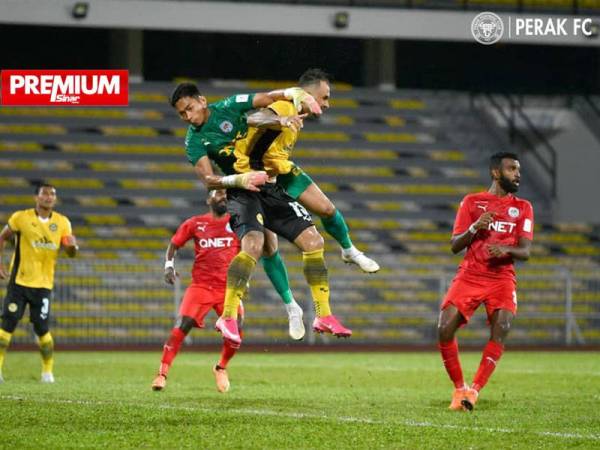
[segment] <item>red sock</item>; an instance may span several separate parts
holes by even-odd
[[[163,353],[160,366],[159,373],[166,377],[173,361],[177,354],[186,335],[180,328],[173,328],[169,337],[163,348]]]
[[[439,342],[438,345],[443,361],[444,365],[449,376],[456,388],[462,388],[464,385],[464,380],[461,366],[459,358],[457,340],[453,339],[452,341],[446,342]]]
[[[486,345],[483,352],[481,361],[473,382],[472,388],[479,391],[485,386],[496,367],[497,363],[502,355],[504,349],[504,345],[491,340]]]
[[[223,340],[223,344],[222,348],[221,357],[218,363],[218,368],[226,369],[227,365],[230,360],[235,354],[238,349],[231,347],[228,340]],[[244,337],[243,336],[242,330],[239,330],[240,337]]]

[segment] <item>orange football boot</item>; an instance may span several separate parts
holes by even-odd
[[[456,411],[461,411],[466,410],[462,403],[465,399],[469,387],[465,386],[461,388],[455,388],[453,392],[452,400],[448,408],[448,409]]]
[[[227,370],[223,368],[217,368],[217,366],[213,366],[213,373],[215,377],[217,389],[219,392],[224,393],[228,391],[230,387],[230,384],[228,376]]]
[[[474,409],[474,406],[478,399],[478,391],[472,388],[470,388],[466,391],[464,399],[461,402],[462,405],[466,410],[471,411]]]
[[[166,386],[166,376],[161,374],[158,374],[154,380],[152,384],[152,390],[157,391],[163,390]]]

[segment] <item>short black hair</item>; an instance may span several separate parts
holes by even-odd
[[[323,70],[318,68],[312,68],[305,71],[300,77],[298,83],[300,87],[306,86],[323,81],[330,83],[331,81],[331,76]]]
[[[193,83],[188,82],[184,82],[179,84],[175,89],[171,95],[169,102],[172,107],[175,107],[175,104],[182,98],[187,97],[191,97],[195,98],[201,95],[199,90],[197,86]]]
[[[520,160],[517,154],[510,152],[498,152],[490,156],[489,167],[490,172],[495,169],[501,169],[501,161],[506,158],[516,160]]]
[[[35,194],[38,195],[39,195],[42,188],[47,187],[55,189],[57,188],[53,185],[49,183],[45,182],[41,182],[37,184],[36,185],[35,190]]]

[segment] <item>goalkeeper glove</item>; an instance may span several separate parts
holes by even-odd
[[[322,111],[319,105],[313,97],[301,88],[297,87],[293,87],[285,90],[284,93],[285,98],[292,101],[298,112],[302,112],[302,105],[303,103],[307,105],[310,112],[316,115],[320,115]]]
[[[258,186],[264,185],[269,178],[265,171],[255,171],[241,174],[229,175],[221,178],[221,184],[227,188],[238,188],[258,192],[259,190]]]

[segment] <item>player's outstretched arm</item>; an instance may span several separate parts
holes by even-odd
[[[288,100],[285,95],[285,90],[281,89],[268,92],[260,92],[255,94],[253,99],[252,106],[255,108],[263,108],[268,106],[277,101]]]
[[[271,128],[275,129],[288,128],[295,132],[299,131],[303,126],[303,121],[307,116],[309,114],[305,114],[290,116],[280,116],[271,109],[263,109],[248,116],[247,121],[248,125],[257,128]]]
[[[322,111],[319,105],[314,98],[300,87],[292,87],[287,89],[258,93],[254,95],[253,102],[253,108],[264,108],[277,101],[286,100],[292,101],[297,110],[301,112],[303,108],[309,112],[316,115],[320,115]]]
[[[14,234],[11,229],[6,225],[0,234],[0,279],[8,279],[9,277],[8,268],[3,265],[3,253],[6,241],[12,241]]]
[[[265,171],[256,171],[239,174],[223,176],[215,175],[208,156],[204,155],[198,160],[195,166],[195,170],[198,177],[207,189],[221,189],[236,188],[249,190],[255,192],[260,191],[259,187],[265,184],[269,178]]]
[[[490,211],[482,214],[464,233],[453,236],[451,240],[451,248],[453,255],[458,253],[470,245],[479,230],[486,230],[493,219],[494,213]]]

